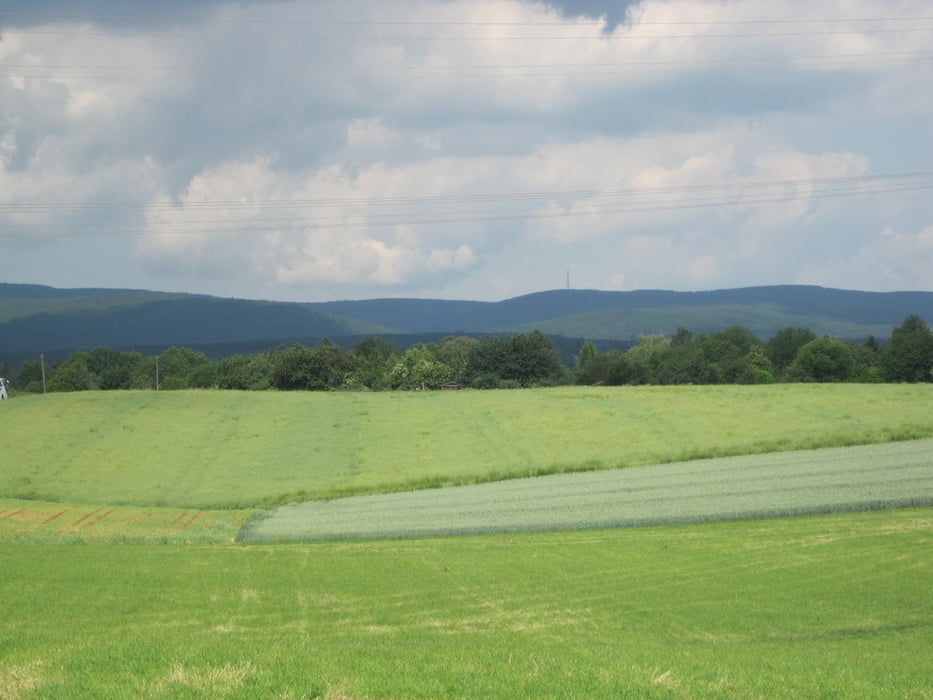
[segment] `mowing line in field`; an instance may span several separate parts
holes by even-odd
[[[245,525],[237,539],[247,542],[294,541],[445,535],[544,530],[583,529],[773,517],[933,505],[933,439],[915,441],[701,460],[616,470],[555,475],[452,488],[349,498],[289,505],[255,518]]]

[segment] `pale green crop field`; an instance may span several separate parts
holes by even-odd
[[[830,448],[682,462],[604,471],[553,475],[466,486],[291,504],[252,519],[238,537],[245,542],[303,541],[624,527],[722,520],[774,518],[808,514],[933,505],[933,439],[840,448]]]
[[[775,385],[714,387],[572,387],[533,390],[406,393],[154,392],[96,392],[25,397],[0,403],[4,469],[0,470],[0,496],[56,502],[211,509],[252,507],[356,493],[372,493],[490,481],[505,478],[827,446],[840,446],[933,436],[933,385]]]

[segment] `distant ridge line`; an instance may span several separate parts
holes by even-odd
[[[692,332],[714,332],[735,325],[745,326],[765,341],[784,327],[804,327],[818,334],[845,339],[888,338],[892,328],[914,313],[933,326],[933,292],[915,291],[870,292],[805,285],[776,285],[700,291],[551,289],[494,302],[444,299],[386,298],[316,302],[285,302],[227,298],[196,294],[101,288],[61,289],[39,285],[0,283],[0,361],[39,352],[180,345],[268,346],[296,338],[353,338],[367,335],[486,334],[540,331],[553,337],[635,342],[640,335],[672,335],[680,326]]]

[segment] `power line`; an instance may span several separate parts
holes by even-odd
[[[713,59],[552,64],[510,64],[373,66],[348,68],[313,66],[302,72],[302,79],[310,73],[348,78],[356,77],[376,80],[476,78],[613,76],[637,71],[641,73],[668,72],[699,67],[767,65],[791,69],[887,64],[933,60],[933,51],[899,51],[852,54],[837,54],[777,57],[740,57]],[[139,80],[158,80],[189,79],[196,69],[200,77],[242,79],[258,76],[273,75],[281,77],[282,67],[270,66],[262,70],[246,66],[217,69],[192,65],[148,66],[86,65],[7,63],[0,65],[3,77],[28,79]],[[83,73],[79,71],[116,71],[108,75]],[[29,72],[4,72],[11,69]]]
[[[215,233],[257,233],[282,232],[280,228],[271,224],[286,223],[289,232],[317,230],[362,229],[382,227],[424,225],[442,225],[589,216],[619,215],[650,212],[735,206],[746,207],[789,202],[917,191],[933,189],[933,182],[925,181],[898,183],[886,183],[881,180],[892,176],[868,177],[879,181],[861,189],[839,189],[843,182],[860,178],[831,178],[819,180],[782,181],[800,186],[806,183],[837,182],[836,189],[806,192],[764,192],[756,194],[742,191],[742,182],[717,186],[689,186],[665,188],[638,188],[630,191],[645,194],[719,191],[733,195],[725,199],[722,195],[689,199],[669,199],[598,207],[588,204],[571,208],[554,204],[532,210],[447,211],[435,213],[410,213],[369,215],[361,220],[359,214],[309,218],[272,219],[264,218],[243,224],[228,220],[214,221],[170,221],[155,225],[140,222],[141,229],[60,233],[0,234],[0,238],[46,238],[161,235],[169,234],[192,235]],[[127,222],[116,222],[115,226],[127,226]],[[87,224],[99,229],[103,224]],[[765,186],[765,182],[748,184]]]
[[[512,41],[631,41],[673,39],[771,38],[824,37],[828,36],[933,32],[933,26],[908,28],[771,32],[681,34],[608,34],[580,35],[498,36],[466,36],[418,35],[398,36],[376,35],[244,34],[231,34],[213,35],[207,34],[119,32],[49,30],[6,30],[11,34],[83,37],[153,38],[164,39],[192,39],[217,41],[230,40],[246,41],[251,40],[294,40],[328,42],[358,41],[373,42],[386,41],[409,42],[420,42],[441,41],[445,42],[474,41],[493,42]]]
[[[257,200],[214,200],[186,202],[185,208],[228,209],[245,208],[347,206],[395,206],[403,204],[413,204],[499,202],[620,196],[641,196],[661,194],[734,191],[744,189],[832,186],[853,185],[899,181],[903,184],[933,184],[933,171],[905,172],[819,178],[746,181],[705,184],[649,187],[624,187],[585,189],[473,193],[451,193],[435,195],[408,195],[373,197],[298,198]],[[38,211],[103,209],[177,210],[179,203],[165,202],[98,202],[68,201],[62,202],[38,202],[0,203],[0,211],[22,213]]]
[[[587,26],[605,26],[608,21],[601,19],[583,20],[579,16],[553,21],[425,20],[369,20],[347,19],[306,19],[294,17],[278,19],[260,18],[197,18],[197,24],[272,24],[338,26],[565,26],[569,24]],[[626,26],[670,26],[747,25],[858,23],[925,21],[933,20],[933,16],[890,16],[882,17],[799,18],[787,19],[742,19],[657,21],[637,19],[617,23]],[[0,17],[33,18],[50,22],[74,21],[87,22],[98,20],[110,20],[139,21],[138,15],[123,13],[95,13],[93,18],[77,14],[67,15],[32,12],[0,12]],[[178,23],[165,19],[166,23]]]

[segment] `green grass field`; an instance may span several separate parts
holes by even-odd
[[[96,392],[26,397],[0,404],[0,421],[5,435],[4,468],[0,474],[0,496],[58,502],[213,509],[251,507],[356,493],[375,493],[586,469],[600,469],[711,457],[933,437],[933,385],[774,385],[706,387],[573,387],[522,391],[397,393],[153,392]]]
[[[126,546],[0,545],[0,697],[9,698],[469,698],[930,698],[933,673],[933,556],[933,516],[925,509],[690,526],[354,543],[264,546]]]
[[[275,545],[235,544],[234,537],[255,506],[313,496],[400,491],[405,487],[490,481],[499,478],[828,446],[933,437],[933,386],[786,386],[763,387],[594,388],[422,394],[245,394],[230,392],[95,393],[22,398],[0,403],[4,446],[0,490],[0,698],[322,698],[330,700],[425,698],[933,698],[933,508],[922,508],[659,527]],[[878,454],[908,454],[894,468],[919,469],[920,486],[929,489],[924,441],[884,446]],[[855,449],[835,461],[881,472],[885,462]],[[824,479],[828,462],[813,455],[814,472],[799,477]],[[790,453],[751,460],[788,459],[808,469]],[[775,493],[789,484],[763,484]]]

